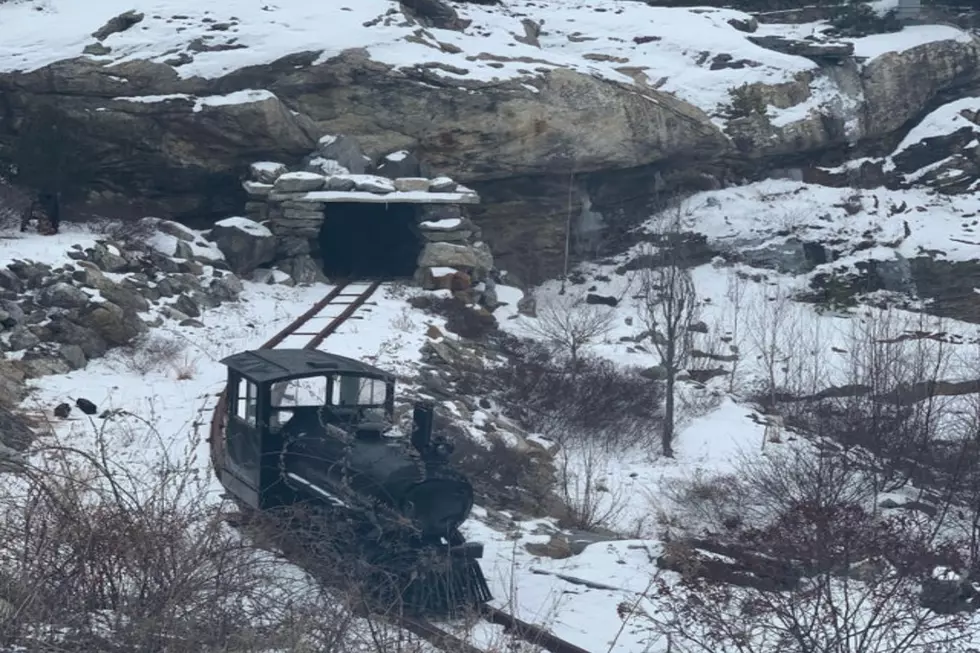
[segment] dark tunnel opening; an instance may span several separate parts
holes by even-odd
[[[330,279],[378,279],[389,280],[413,277],[422,247],[422,239],[416,227],[417,206],[409,203],[331,203],[326,205],[325,218],[318,237],[324,274]]]

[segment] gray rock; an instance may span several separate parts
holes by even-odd
[[[144,14],[133,10],[129,10],[118,15],[110,19],[101,27],[91,34],[93,37],[101,41],[113,34],[122,32],[127,30],[140,22],[144,19]]]
[[[211,295],[222,301],[236,301],[244,290],[244,286],[241,280],[237,276],[232,273],[228,273],[220,278],[212,280],[210,287]]]
[[[385,156],[378,165],[376,171],[377,174],[391,179],[402,178],[416,178],[421,176],[421,168],[419,158],[412,153],[406,150],[401,150]]]
[[[536,308],[536,299],[530,295],[525,295],[518,301],[516,306],[518,313],[525,316],[534,318],[537,317]]]
[[[51,307],[71,309],[74,308],[80,308],[88,304],[92,300],[83,290],[64,282],[58,282],[41,290],[38,296],[38,303],[44,307]]]
[[[83,54],[94,56],[104,56],[110,54],[112,50],[111,47],[105,45],[99,42],[95,42],[86,45],[83,49]]]
[[[299,285],[307,285],[319,282],[326,282],[327,280],[318,264],[309,256],[297,256],[281,262],[276,267],[286,273]]]
[[[325,186],[325,190],[347,192],[354,190],[356,186],[354,179],[350,176],[343,176],[335,175],[328,178]]]
[[[146,298],[134,290],[127,288],[115,283],[111,283],[104,286],[100,291],[103,298],[125,309],[137,312],[149,311],[150,305]]]
[[[28,378],[37,378],[51,375],[66,374],[72,370],[68,364],[59,355],[40,351],[27,351],[22,359],[21,364],[24,370],[25,374]]]
[[[101,270],[107,272],[122,272],[128,267],[129,263],[122,255],[121,250],[117,247],[108,243],[98,242],[92,249],[90,256],[90,260]]]
[[[244,218],[219,221],[211,230],[211,238],[225,257],[231,271],[240,276],[247,276],[256,268],[275,259],[276,255],[276,238],[267,228],[257,223],[253,223]]]
[[[177,263],[170,257],[160,252],[151,251],[148,256],[150,264],[159,271],[165,273],[173,273],[178,271]]]
[[[334,160],[353,174],[365,174],[369,160],[364,154],[360,146],[354,138],[344,135],[334,136],[330,135],[319,138],[317,152],[322,158]]]
[[[256,162],[250,165],[249,173],[252,180],[263,184],[273,184],[282,175],[288,173],[288,167],[284,164],[276,162]]]
[[[178,240],[175,247],[174,257],[181,259],[194,259],[194,251],[190,244],[183,240]]]
[[[492,279],[487,278],[484,283],[484,289],[482,295],[482,303],[488,310],[492,311],[500,305],[499,299],[496,289],[496,284]]]
[[[52,316],[51,322],[46,326],[51,341],[63,345],[73,344],[78,346],[86,357],[95,358],[103,356],[109,347],[106,341],[97,331],[89,327],[80,325],[60,316]]]
[[[277,178],[273,187],[273,192],[278,193],[300,193],[321,190],[324,186],[326,182],[326,178],[322,175],[306,172],[292,172],[281,175]]]
[[[203,328],[205,325],[198,320],[191,318],[187,318],[179,323],[180,326],[184,326],[198,328]]]
[[[431,180],[429,188],[430,192],[443,193],[449,193],[456,192],[458,188],[458,183],[448,177],[438,177]]]
[[[19,324],[25,322],[26,314],[19,304],[13,301],[4,299],[0,299],[0,308],[9,315],[9,319],[15,324]],[[8,328],[13,325],[7,324]]]
[[[198,238],[197,234],[182,224],[170,220],[160,219],[147,219],[153,221],[150,223],[148,222],[147,226],[151,226],[156,230],[174,237],[182,241],[192,242]]]
[[[63,344],[59,349],[59,355],[68,365],[73,370],[81,369],[85,367],[87,363],[87,359],[81,347],[75,344]]]
[[[174,286],[173,282],[169,278],[165,278],[158,281],[155,289],[161,298],[169,298],[177,295],[179,291]]]
[[[353,179],[356,191],[369,192],[377,194],[387,194],[396,191],[395,187],[392,181],[380,176],[374,175],[352,175],[351,178]]]
[[[396,191],[403,192],[428,192],[431,183],[429,179],[418,177],[399,177],[392,180]]]
[[[172,320],[180,322],[191,318],[190,317],[173,306],[169,305],[164,305],[160,307],[160,313],[165,317]]]
[[[177,299],[173,305],[173,307],[190,318],[195,318],[201,316],[201,310],[199,304],[193,299],[186,294],[182,294]]]
[[[335,160],[325,158],[321,156],[314,156],[304,163],[304,169],[308,172],[316,173],[328,177],[338,175],[350,174],[352,172]]]
[[[12,329],[7,340],[12,351],[18,351],[28,349],[36,345],[40,342],[39,338],[27,328],[23,326],[19,326]]]
[[[119,346],[127,344],[148,330],[146,325],[135,312],[125,310],[121,307],[111,302],[106,301],[101,303],[93,303],[84,308],[76,320],[77,324],[91,329],[97,333],[111,346]]]
[[[178,262],[178,272],[199,276],[204,275],[204,265],[198,261],[194,260],[182,260]]]
[[[22,293],[25,288],[25,284],[15,273],[8,269],[0,269],[0,289],[8,290],[17,293]]]
[[[443,267],[466,268],[485,274],[493,267],[493,259],[488,247],[483,242],[468,246],[444,242],[429,242],[424,247],[418,262],[419,267]],[[476,273],[474,277],[481,276]]]

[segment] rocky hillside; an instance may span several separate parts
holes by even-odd
[[[0,5],[5,34],[0,50],[0,163],[57,176],[75,211],[119,215],[161,213],[185,220],[210,220],[240,213],[245,199],[239,181],[249,162],[262,159],[295,159],[308,152],[322,133],[354,134],[374,161],[395,150],[414,150],[428,176],[447,174],[478,190],[484,202],[473,214],[503,267],[516,266],[532,250],[536,264],[520,272],[532,280],[554,272],[564,243],[563,227],[571,212],[581,248],[595,248],[603,235],[645,217],[664,191],[716,188],[789,166],[808,168],[821,159],[833,163],[895,143],[931,109],[970,92],[980,75],[980,48],[971,33],[946,25],[910,25],[898,32],[857,36],[810,16],[805,23],[781,23],[729,9],[653,7],[623,0],[507,0],[499,4],[412,2],[413,10],[391,0],[369,0],[296,9],[237,0],[209,10],[184,0],[145,5],[141,0],[106,0],[90,7],[62,0],[13,0]]]

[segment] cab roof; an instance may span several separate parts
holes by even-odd
[[[270,383],[288,379],[336,373],[353,375],[390,382],[395,380],[395,375],[355,359],[318,350],[296,349],[263,349],[241,352],[224,358],[220,362],[255,383]]]

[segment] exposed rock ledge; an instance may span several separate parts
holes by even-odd
[[[58,62],[35,72],[0,74],[0,93],[5,99],[0,116],[0,164],[9,159],[25,118],[52,104],[70,128],[69,146],[85,156],[89,205],[139,197],[138,212],[165,211],[181,219],[236,214],[245,200],[240,181],[250,162],[263,159],[292,160],[309,152],[320,133],[344,133],[356,136],[372,159],[401,148],[418,153],[424,176],[449,175],[474,188],[484,200],[473,216],[505,268],[531,250],[541,268],[526,275],[544,274],[560,258],[570,190],[573,212],[608,226],[643,213],[664,186],[725,183],[735,161],[739,175],[749,174],[774,156],[818,151],[891,133],[917,116],[941,94],[977,82],[980,52],[976,42],[946,40],[883,55],[859,64],[852,58],[799,76],[795,82],[757,87],[764,100],[775,107],[798,107],[799,119],[781,122],[756,113],[730,120],[725,135],[703,110],[648,87],[627,85],[561,69],[521,81],[485,83],[475,93],[425,67],[397,69],[372,61],[363,50],[350,50],[314,66],[318,53],[298,53],[266,65],[246,68],[217,79],[181,79],[169,65],[135,60],[110,68],[84,58]],[[815,88],[846,100],[831,105],[819,103]],[[231,93],[244,94],[238,103],[208,101]]]

